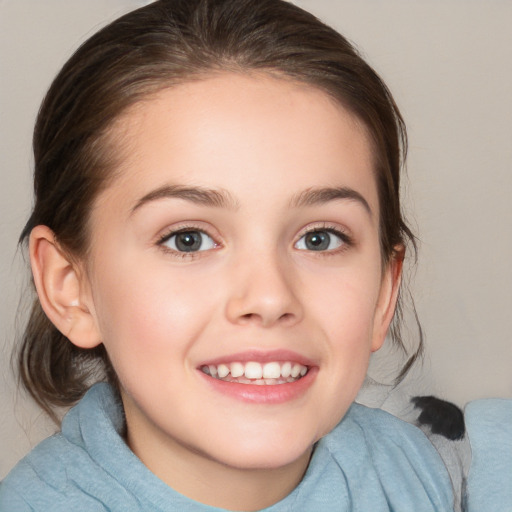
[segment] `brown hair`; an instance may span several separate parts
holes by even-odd
[[[78,49],[54,80],[42,104],[35,127],[33,143],[35,160],[34,182],[35,200],[33,212],[20,237],[20,243],[26,241],[33,227],[42,223],[52,229],[60,245],[73,256],[83,259],[88,249],[88,215],[95,199],[115,173],[115,142],[109,137],[114,123],[127,108],[149,95],[178,83],[202,77],[217,71],[259,71],[310,84],[326,92],[351,111],[364,123],[373,142],[380,207],[380,236],[382,257],[386,263],[399,245],[415,239],[402,217],[399,197],[401,168],[406,149],[406,134],[402,118],[387,87],[344,37],[305,11],[284,0],[159,0],[124,16],[99,31]],[[88,351],[74,346],[51,323],[35,300],[18,358],[21,381],[41,407],[55,419],[52,407],[71,405],[83,395],[98,373],[115,384],[115,375],[103,346]],[[398,346],[404,347],[400,334],[401,305],[399,303],[391,333]],[[422,339],[420,345],[409,361],[409,367],[421,350]]]

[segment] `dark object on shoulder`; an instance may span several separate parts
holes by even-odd
[[[430,427],[432,433],[441,435],[451,440],[459,440],[463,438],[465,434],[465,425],[463,412],[454,404],[437,398],[433,396],[418,396],[411,399],[415,407],[421,410],[418,420],[420,425],[426,425]]]

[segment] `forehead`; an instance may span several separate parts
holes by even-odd
[[[114,126],[113,135],[119,142],[120,161],[112,189],[135,186],[139,193],[167,183],[234,189],[246,192],[267,179],[267,197],[288,190],[291,196],[311,187],[351,185],[365,195],[369,203],[377,206],[371,146],[366,129],[360,121],[326,93],[314,87],[286,79],[257,74],[220,73],[204,79],[188,82],[166,89],[134,105]]]

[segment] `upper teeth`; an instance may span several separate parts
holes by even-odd
[[[303,376],[307,373],[307,367],[298,363],[290,362],[280,362],[274,361],[263,364],[253,361],[244,363],[240,362],[235,362],[228,364],[210,365],[201,367],[202,371],[214,377],[225,379],[229,376],[233,378],[246,377],[244,378],[254,380],[263,379],[278,379],[282,378],[287,379],[291,377],[293,379]]]

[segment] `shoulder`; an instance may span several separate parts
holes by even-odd
[[[76,457],[76,448],[72,445],[60,434],[56,434],[40,443],[24,458],[16,465],[2,482],[0,486],[0,510],[18,511],[33,510],[56,510],[59,502],[66,493],[67,482],[66,469],[70,464],[71,460],[75,460],[79,465],[81,457]],[[37,501],[37,509],[33,508]]]
[[[444,466],[441,459],[432,444],[421,430],[413,425],[401,420],[382,410],[354,404],[340,424],[335,428],[330,437],[329,443],[334,448],[340,445],[341,438],[351,438],[354,443],[363,445],[371,455],[373,463],[379,466],[388,462],[392,463],[397,460],[398,456],[403,457],[407,461],[407,465],[419,466],[419,469],[429,473],[430,467],[435,471]]]
[[[426,510],[445,511],[453,510],[454,499],[451,481],[445,466],[436,450],[421,430],[381,410],[354,404],[337,427],[321,441],[332,457],[342,468],[344,473],[350,472],[354,473],[354,481],[358,480],[368,483],[373,480],[390,503],[396,504],[395,510],[406,510],[409,505],[411,510]]]
[[[465,409],[465,416],[467,433],[471,447],[472,457],[467,486],[468,495],[467,512],[478,512],[482,510],[511,510],[512,503],[512,399],[487,399],[470,402]]]
[[[34,448],[9,474],[0,486],[0,510],[8,512],[67,512],[74,510],[93,512],[121,511],[132,512],[162,510],[162,504],[178,504],[175,510],[185,510],[180,505],[181,497],[149,471],[128,447],[123,439],[124,421],[122,406],[116,393],[108,385],[96,384],[86,394],[79,403],[68,412],[62,424],[62,432],[47,439]]]
[[[93,494],[110,493],[105,487],[106,482],[112,479],[96,461],[94,451],[109,450],[103,437],[105,429],[101,424],[101,402],[98,398],[105,389],[100,386],[92,389],[77,406],[70,410],[63,421],[62,432],[48,438],[40,443],[12,469],[0,486],[0,510],[19,511],[29,510],[44,511],[51,510],[55,511],[70,510],[76,504],[80,510],[84,507],[89,511],[103,511],[107,510],[98,499],[92,497]],[[93,423],[101,427],[96,432],[86,423]],[[89,493],[88,487],[94,487],[95,493]]]
[[[5,482],[0,482],[0,510],[3,510],[11,512],[30,512],[34,510],[23,498],[16,490],[11,487],[6,485]]]
[[[353,404],[344,418],[332,433],[333,440],[341,436],[346,436],[348,432],[357,432],[357,436],[361,438],[367,446],[372,448],[373,452],[380,453],[390,449],[403,450],[429,454],[434,454],[433,458],[437,459],[435,450],[423,432],[418,428],[380,409],[372,408],[357,404]]]

